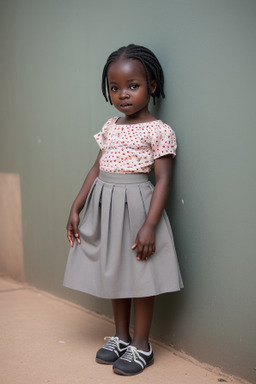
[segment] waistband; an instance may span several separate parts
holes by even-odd
[[[120,173],[108,172],[100,170],[99,177],[99,179],[103,181],[104,182],[115,184],[115,183],[126,184],[130,184],[135,183],[133,184],[147,182],[148,180],[148,174],[146,173]]]

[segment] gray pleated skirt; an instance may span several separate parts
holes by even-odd
[[[137,251],[131,249],[136,237],[146,218],[149,208],[154,187],[148,179],[148,174],[123,174],[100,171],[100,175],[95,181],[87,198],[82,219],[79,228],[81,244],[76,243],[70,250],[64,278],[64,286],[103,298],[129,298],[153,296],[167,292],[179,291],[183,285],[175,249],[171,227],[165,210],[159,221],[156,231],[156,252],[146,261],[138,261],[136,257]]]

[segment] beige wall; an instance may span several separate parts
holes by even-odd
[[[24,280],[23,244],[22,239],[22,216],[21,201],[20,178],[18,174],[14,174],[0,173],[0,232],[1,236],[0,247],[0,274],[9,276],[20,281]]]

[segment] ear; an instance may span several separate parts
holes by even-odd
[[[156,80],[152,80],[150,84],[151,84],[151,88],[152,94],[154,94],[157,88],[157,85]]]

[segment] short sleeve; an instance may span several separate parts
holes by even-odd
[[[94,135],[94,137],[99,146],[101,150],[105,148],[106,144],[107,135],[110,127],[117,118],[115,117],[110,119],[104,124],[104,125],[101,130],[101,131]]]
[[[177,144],[176,141],[176,136],[174,132],[171,127],[164,123],[160,122],[159,125],[156,126],[151,143],[153,152],[154,159],[167,155],[171,155],[174,158],[176,155]]]
[[[104,145],[105,138],[103,128],[105,127],[103,127],[101,131],[94,135],[94,137],[96,141],[100,148],[101,149],[103,149]]]

